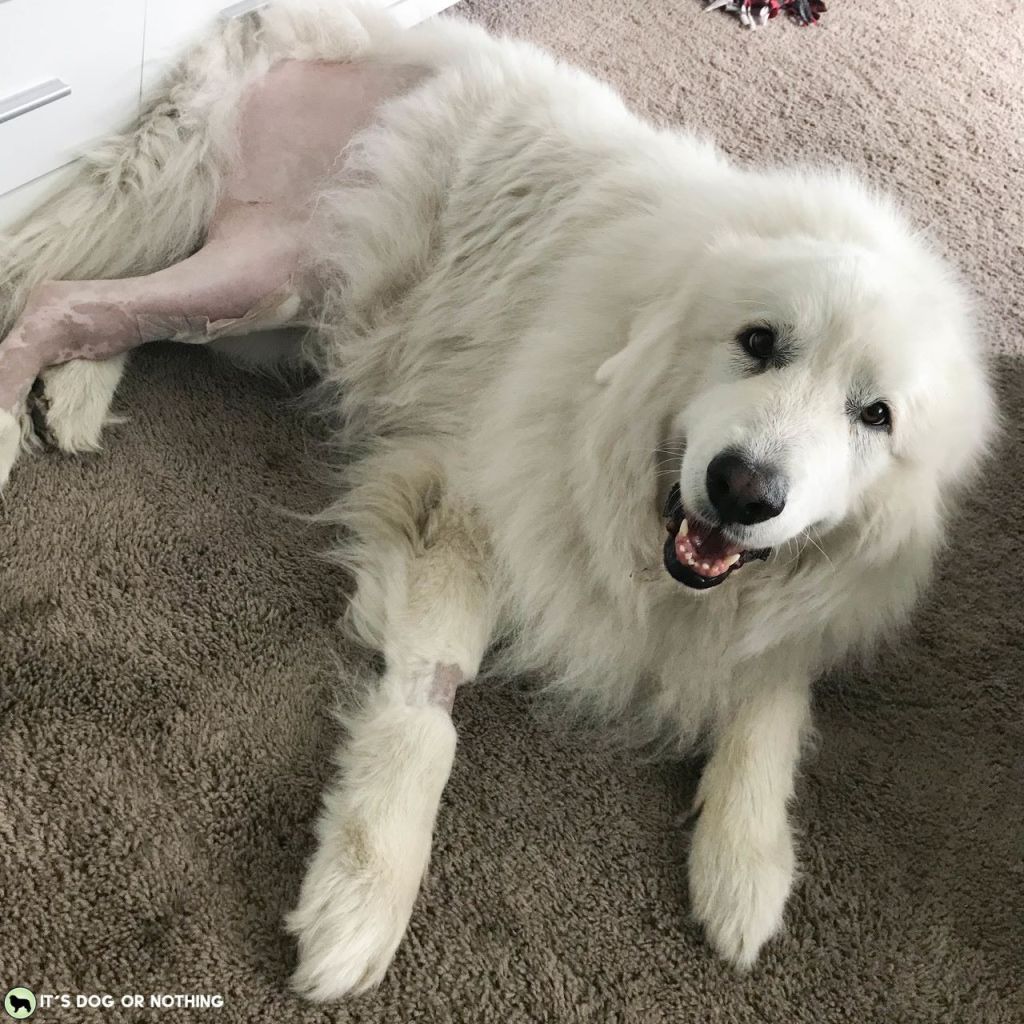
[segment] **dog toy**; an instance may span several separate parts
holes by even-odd
[[[768,20],[782,13],[789,14],[799,25],[811,25],[817,22],[821,14],[828,10],[823,0],[710,0],[704,11],[723,9],[728,12],[738,14],[742,25],[749,28],[764,26]]]

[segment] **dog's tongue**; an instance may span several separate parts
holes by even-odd
[[[717,528],[698,523],[688,523],[688,536],[695,550],[708,561],[722,559],[741,552],[742,548],[730,542]]]
[[[696,522],[692,524],[684,519],[675,540],[676,556],[679,562],[688,566],[695,572],[709,579],[722,575],[740,560],[742,549],[728,540],[718,529]]]

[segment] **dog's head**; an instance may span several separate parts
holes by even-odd
[[[826,240],[799,234],[774,238],[735,235],[715,243],[673,308],[655,311],[640,329],[635,348],[642,351],[670,337],[673,363],[665,368],[675,392],[667,450],[680,461],[666,510],[670,535],[664,549],[665,566],[674,578],[696,591],[716,587],[747,564],[790,542],[818,544],[833,529],[853,523],[893,551],[914,531],[935,532],[946,486],[963,478],[983,450],[993,422],[992,399],[960,287],[942,263],[908,236],[884,251],[847,240]],[[600,370],[607,377],[633,345]]]

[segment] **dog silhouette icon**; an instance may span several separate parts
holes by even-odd
[[[31,991],[23,988],[15,988],[8,992],[4,1001],[4,1007],[8,1015],[15,1020],[25,1020],[33,1014],[36,1007],[35,997]]]

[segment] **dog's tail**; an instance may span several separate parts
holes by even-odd
[[[324,7],[288,4],[225,21],[180,61],[161,84],[132,128],[105,141],[81,160],[67,183],[0,238],[0,340],[10,330],[34,286],[45,280],[111,278],[151,273],[187,256],[202,243],[235,142],[235,125],[245,88],[282,59],[352,61],[396,34],[395,24],[380,11],[354,3],[336,2]]]

